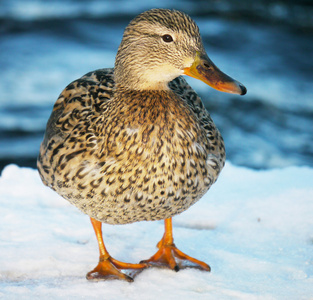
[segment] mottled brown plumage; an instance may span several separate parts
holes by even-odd
[[[225,152],[223,140],[201,100],[194,91],[180,75],[185,74],[195,77],[199,75],[203,81],[209,81],[207,74],[213,70],[220,76],[224,75],[212,63],[209,69],[205,63],[211,63],[204,50],[197,25],[186,14],[176,11],[154,9],[137,16],[126,29],[117,55],[114,69],[102,69],[89,73],[68,85],[58,99],[48,122],[45,136],[41,146],[38,161],[38,170],[44,183],[92,218],[101,222],[112,224],[123,224],[146,220],[154,220],[167,219],[182,212],[198,201],[216,180],[225,162]],[[227,91],[244,94],[243,86],[225,77]],[[169,41],[164,35],[170,35],[173,41]],[[193,71],[195,61],[197,61],[197,71]]]
[[[45,139],[41,147],[38,167],[44,182],[88,215],[102,222],[113,224],[128,223],[145,220],[156,220],[168,218],[185,210],[202,196],[216,179],[224,163],[225,158],[224,145],[219,133],[199,98],[181,77],[170,84],[174,91],[112,91],[114,83],[112,69],[104,69],[89,74],[69,85],[57,101],[48,125]]]

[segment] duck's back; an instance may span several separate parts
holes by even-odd
[[[117,92],[114,87],[113,69],[102,69],[88,74],[70,84],[62,93],[58,99],[48,122],[45,136],[41,146],[38,161],[38,169],[44,183],[53,189],[88,215],[100,221],[113,224],[121,224],[144,220],[155,220],[168,218],[185,210],[199,199],[215,181],[225,161],[225,153],[223,141],[213,122],[199,98],[182,77],[177,78],[169,84],[172,91],[157,91],[139,92],[122,90]]]

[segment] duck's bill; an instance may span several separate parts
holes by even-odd
[[[208,57],[206,54],[204,55],[197,53],[196,59],[190,67],[184,69],[184,74],[202,81],[217,90],[224,92],[242,95],[246,94],[247,90],[244,85],[237,81],[233,79],[218,69],[214,64]]]

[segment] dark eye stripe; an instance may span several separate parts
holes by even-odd
[[[162,36],[163,41],[168,43],[173,41],[173,39],[171,35],[167,34],[166,34]]]

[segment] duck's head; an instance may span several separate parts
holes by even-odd
[[[194,21],[187,15],[179,11],[164,9],[153,9],[142,13],[135,17],[126,28],[116,58],[114,75],[117,86],[123,86],[130,89],[139,90],[143,90],[168,89],[168,83],[175,78],[184,74],[198,79],[218,90],[225,92],[243,95],[246,93],[246,88],[241,84],[219,70],[209,58],[205,52],[198,27]]]

